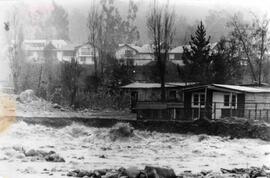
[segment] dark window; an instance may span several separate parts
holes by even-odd
[[[224,95],[224,106],[229,106],[230,96],[231,95]]]
[[[127,65],[132,66],[134,65],[134,60],[130,59],[127,60]]]
[[[125,56],[128,57],[132,57],[132,50],[125,50]]]
[[[86,57],[81,57],[80,61],[82,62],[86,62]]]
[[[236,95],[232,95],[232,99],[231,103],[234,108],[236,105]]]
[[[170,90],[169,95],[170,100],[176,100],[176,91],[171,91]]]
[[[200,105],[205,105],[205,94],[201,94],[200,97]]]
[[[138,99],[138,92],[136,91],[132,91],[131,94],[131,99],[135,101],[139,100]]]
[[[198,105],[199,103],[199,95],[198,94],[194,94],[193,97],[194,97],[193,100],[193,105]]]

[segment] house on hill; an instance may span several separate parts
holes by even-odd
[[[57,57],[60,61],[64,61],[68,62],[72,61],[70,60],[75,57],[75,48],[80,45],[77,44],[69,43],[68,44],[59,49],[58,50]]]
[[[97,48],[94,48],[93,45],[89,44],[90,43],[86,43],[75,47],[75,58],[78,62],[79,64],[90,65],[94,65],[94,58],[98,58],[99,55],[98,52]]]
[[[201,85],[188,87],[183,90],[184,95],[184,99],[185,117],[191,119],[206,117],[210,119],[217,119],[225,117],[242,117],[254,119],[265,119],[270,120],[270,88],[264,87],[251,87],[232,85],[213,84],[209,85]]]
[[[94,49],[92,45],[88,43],[82,44],[77,44],[69,43],[63,40],[26,40],[23,42],[23,46],[26,54],[26,60],[29,62],[43,63],[45,60],[44,52],[47,53],[52,53],[57,61],[71,61],[72,58],[75,58],[78,62],[79,64],[92,65],[94,64],[94,56],[98,58],[98,50],[93,51],[95,50]]]
[[[128,65],[141,66],[145,65],[150,62],[154,60],[153,51],[151,45],[145,44],[147,45],[139,46],[132,44],[120,44],[118,49],[116,51],[115,56],[119,63],[122,64]]]
[[[24,40],[23,43],[23,48],[25,52],[26,60],[27,62],[36,63],[43,63],[45,60],[44,53],[46,50],[47,54],[49,50],[54,55],[56,59],[60,60],[60,56],[61,50],[59,50],[68,44],[65,40]]]
[[[182,58],[183,50],[183,46],[178,46],[174,48],[169,51],[169,61],[171,61],[176,64],[182,66],[184,65]]]

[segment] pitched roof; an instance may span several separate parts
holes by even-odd
[[[146,44],[142,46],[138,46],[134,44],[119,44],[119,46],[120,48],[126,46],[135,50],[139,53],[153,53],[153,50],[150,44]]]
[[[248,87],[244,86],[230,85],[217,84],[213,84],[214,86],[228,89],[240,91],[244,92],[255,93],[270,93],[270,88],[262,87]]]
[[[183,46],[178,46],[169,51],[169,53],[183,53]]]
[[[202,85],[192,86],[185,89],[183,89],[187,91],[194,90],[205,88],[217,90],[227,92],[233,91],[231,92],[246,93],[270,93],[270,88],[262,87],[250,87],[235,85],[216,84],[215,84],[210,84],[212,85]]]
[[[145,83],[135,82],[121,87],[121,88],[132,89],[139,89],[137,88],[146,89],[157,88],[161,88],[161,84],[159,83]],[[178,87],[180,86],[169,84],[165,84],[165,87],[168,88],[173,88]]]

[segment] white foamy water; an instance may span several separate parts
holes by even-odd
[[[218,171],[222,168],[228,168],[258,166],[266,165],[270,167],[270,142],[266,142],[258,139],[231,139],[214,136],[206,136],[206,139],[199,141],[199,135],[174,134],[140,131],[135,130],[136,137],[124,140],[111,141],[108,135],[109,128],[96,128],[75,124],[61,128],[55,128],[38,125],[30,125],[21,121],[14,124],[6,131],[0,135],[0,177],[11,178],[23,177],[26,178],[51,177],[66,177],[67,172],[74,169],[84,169],[91,170],[101,168],[118,168],[123,167],[136,166],[143,169],[145,165],[150,165],[173,168],[177,174],[185,170],[190,170],[193,172],[198,172],[202,170],[211,170]],[[47,151],[55,151],[67,161],[63,163],[57,163],[47,162],[43,160],[31,160],[31,157],[23,157],[22,148],[25,150],[35,149]]]

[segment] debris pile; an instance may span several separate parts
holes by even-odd
[[[136,167],[131,167],[126,169],[124,168],[119,168],[118,170],[108,169],[96,170],[92,171],[80,170],[79,169],[68,172],[67,176],[73,177],[94,178],[192,178],[207,178],[211,177],[216,178],[214,177],[225,178],[236,178],[234,177],[243,178],[252,178],[263,177],[267,178],[270,177],[270,168],[264,166],[260,168],[259,167],[243,168],[235,168],[230,170],[221,168],[221,172],[206,171],[202,171],[199,173],[195,173],[195,174],[190,171],[185,171],[177,175],[175,173],[173,169],[165,168],[158,167],[146,166],[144,170],[141,170]]]
[[[18,100],[23,103],[29,103],[38,99],[35,95],[33,90],[29,89],[27,90],[26,90],[20,93],[20,94],[17,99]]]
[[[65,160],[53,151],[46,152],[42,150],[36,150],[32,149],[28,151],[26,151],[28,152],[24,151],[24,155],[27,157],[32,157],[34,158],[30,160],[45,160],[49,162],[65,162]]]
[[[173,170],[172,169],[162,168],[158,167],[146,166],[144,170],[140,170],[136,167],[131,167],[126,169],[124,168],[120,168],[117,170],[110,169],[98,170],[91,171],[81,170],[74,170],[68,173],[67,176],[89,178],[137,178],[147,178],[145,177],[152,178],[176,178],[176,176]]]
[[[21,112],[24,113],[39,113],[39,115],[46,115],[46,112],[51,112],[55,113],[63,111],[68,111],[68,109],[66,108],[64,108],[60,105],[56,103],[53,103],[37,96],[35,94],[33,90],[32,90],[29,89],[22,92],[17,96],[16,95],[14,96],[16,99],[16,111],[20,113],[18,114],[21,115],[20,111]]]

